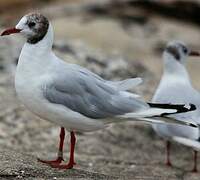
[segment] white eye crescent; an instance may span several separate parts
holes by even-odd
[[[26,27],[27,17],[23,17],[18,23],[16,26],[16,29],[24,29]]]

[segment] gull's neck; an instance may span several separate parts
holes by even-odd
[[[49,27],[47,32],[43,39],[38,42],[35,44],[31,44],[27,42],[25,43],[23,47],[20,55],[19,60],[17,67],[17,71],[16,74],[23,74],[23,76],[29,76],[27,77],[34,76],[38,76],[43,74],[48,68],[49,67],[56,63],[57,58],[56,57],[52,51],[53,39],[53,29],[50,23],[49,26]]]
[[[164,73],[163,77],[166,78],[174,79],[174,81],[182,82],[187,83],[189,83],[190,85],[190,80],[189,75],[185,67],[185,64],[183,64],[175,59],[173,56],[167,53],[165,53],[163,54],[164,64]]]
[[[44,53],[52,50],[53,40],[54,38],[53,33],[53,29],[51,23],[49,23],[49,27],[47,32],[43,39],[34,44],[33,44],[26,42],[23,48],[27,50],[31,49],[32,51],[37,50],[37,51],[40,50],[40,52],[44,52]]]

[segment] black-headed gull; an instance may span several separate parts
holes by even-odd
[[[190,111],[195,109],[195,105],[189,105],[189,109],[183,105],[176,105],[150,104],[138,99],[132,94],[126,91],[137,83],[139,79],[128,79],[123,81],[115,82],[105,80],[86,69],[77,65],[67,63],[58,58],[52,51],[53,39],[53,29],[51,24],[46,17],[40,14],[34,13],[23,16],[16,26],[16,27],[5,30],[1,35],[3,36],[15,33],[19,33],[25,36],[27,40],[22,49],[17,67],[15,81],[15,86],[17,94],[22,103],[31,111],[42,118],[48,120],[61,126],[60,139],[60,144],[58,152],[58,159],[51,161],[39,160],[42,162],[49,164],[53,167],[68,169],[73,167],[75,163],[74,158],[74,151],[76,139],[74,131],[93,131],[101,129],[105,127],[110,123],[120,122],[130,120],[138,120],[148,122],[154,122],[161,123],[162,121],[154,118],[184,111]],[[63,154],[63,145],[65,133],[65,128],[71,132],[71,139],[70,158],[68,164],[62,166]],[[163,118],[163,121],[171,120],[181,124],[183,122],[167,118]]]
[[[190,112],[178,114],[171,116],[175,118],[183,121],[189,119],[199,124],[200,122],[200,93],[194,89],[192,85],[187,71],[185,67],[186,59],[187,61],[188,56],[200,56],[198,52],[191,51],[183,42],[176,41],[169,42],[163,53],[164,67],[164,72],[161,79],[160,83],[154,95],[152,102],[157,103],[191,103],[195,104],[197,108],[194,112]],[[166,125],[162,124],[163,125],[154,124],[153,129],[162,137],[167,139],[166,143],[167,155],[167,159],[166,164],[171,166],[170,157],[170,140],[173,140],[188,146],[192,147],[194,150],[194,166],[193,171],[197,171],[197,150],[200,150],[200,143],[199,138],[200,140],[199,128],[192,127],[181,125],[174,125],[170,124]]]

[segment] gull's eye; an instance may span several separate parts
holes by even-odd
[[[188,51],[186,47],[182,47],[183,49],[183,51],[186,55],[188,52]]]
[[[29,22],[28,24],[29,28],[33,27],[37,24],[34,22]]]

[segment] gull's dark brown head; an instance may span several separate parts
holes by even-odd
[[[164,52],[172,57],[177,61],[181,63],[185,61],[184,60],[188,57],[186,56],[200,56],[200,53],[196,51],[191,51],[186,45],[186,44],[180,41],[171,41],[173,42],[169,42]]]
[[[23,17],[21,19],[16,26],[16,27],[5,30],[1,35],[1,36],[8,35],[15,33],[19,33],[23,34],[27,38],[27,42],[31,44],[35,44],[40,41],[44,38],[48,31],[49,26],[49,22],[47,18],[46,17],[39,13],[32,13],[27,15],[26,15]]]

